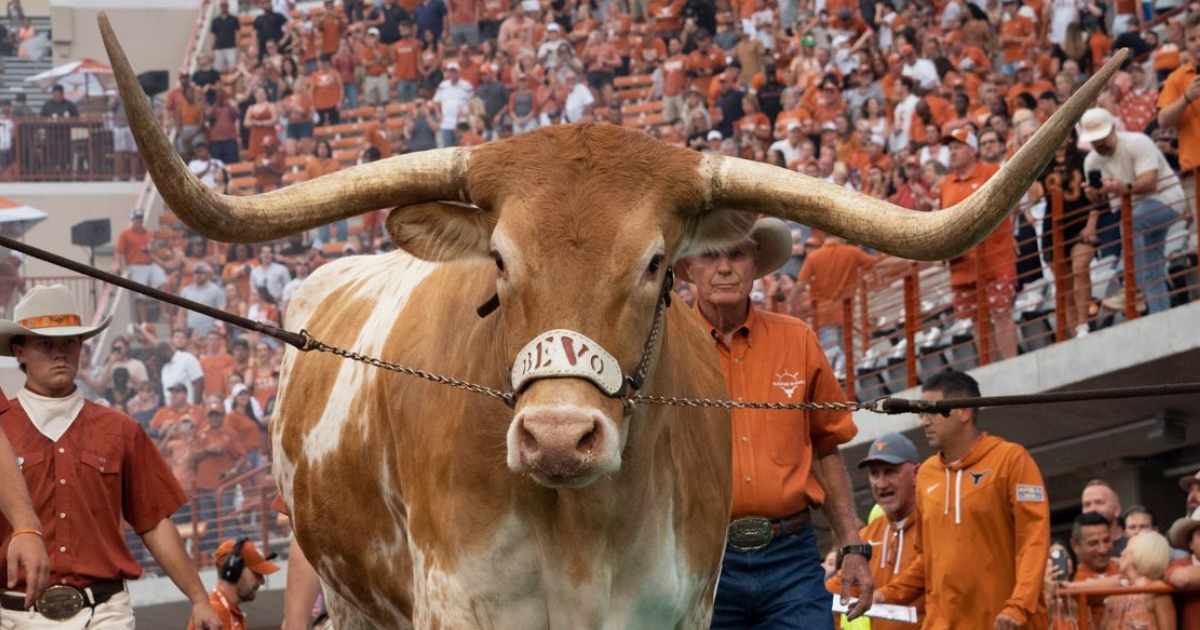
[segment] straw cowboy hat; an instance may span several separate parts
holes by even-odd
[[[76,336],[86,339],[96,335],[109,325],[111,318],[106,318],[99,326],[85,326],[83,316],[72,294],[65,286],[60,284],[49,286],[35,286],[20,301],[13,310],[13,320],[0,320],[0,356],[13,356],[11,348],[12,339],[17,336],[67,337]]]
[[[1188,550],[1192,534],[1197,528],[1200,528],[1200,508],[1197,508],[1190,516],[1178,519],[1173,523],[1168,533],[1168,538],[1172,547],[1179,549]]]
[[[787,263],[792,254],[792,240],[791,231],[785,221],[771,217],[758,219],[748,237],[756,244],[756,268],[755,279],[761,278],[772,273]],[[679,279],[691,283],[687,273],[687,258],[676,265],[676,274]]]

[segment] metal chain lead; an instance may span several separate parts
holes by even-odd
[[[316,350],[367,364],[378,368],[413,376],[432,382],[453,387],[499,399],[511,407],[515,401],[511,393],[410,367],[357,353],[326,344],[317,340],[306,329],[299,332],[305,338],[304,351]],[[785,403],[742,402],[727,400],[699,399],[635,395],[630,399],[633,404],[641,403],[662,406],[678,406],[696,408],[832,411],[855,411],[865,409],[874,410],[874,401],[865,403],[849,402],[830,402],[826,403],[812,402]]]
[[[307,330],[303,329],[299,332],[305,339],[305,344],[301,349],[305,351],[316,350],[367,364],[378,368],[413,376],[439,384],[447,385],[501,400],[510,406],[514,403],[514,398],[510,393],[484,386],[429,372],[357,353],[326,344],[317,340]]]

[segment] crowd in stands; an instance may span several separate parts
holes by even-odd
[[[1118,46],[1134,53],[1089,114],[1093,128],[1162,160],[1159,178],[1135,202],[1179,186],[1179,131],[1159,124],[1159,86],[1173,70],[1190,63],[1184,27],[1200,4],[1109,2],[1094,0],[881,0],[692,0],[583,3],[564,0],[329,0],[297,6],[288,0],[262,0],[235,13],[221,1],[195,72],[181,72],[166,98],[164,120],[189,168],[208,186],[231,195],[264,192],[400,153],[483,143],[559,123],[598,122],[640,129],[667,143],[777,164],[918,211],[936,211],[965,197],[997,170]],[[152,302],[136,299],[136,327],[91,374],[89,388],[138,417],[179,461],[181,474],[211,484],[180,444],[205,429],[205,406],[226,408],[225,427],[243,439],[230,441],[229,464],[248,467],[262,460],[262,428],[271,411],[281,348],[273,340],[221,325],[193,312],[153,313]],[[975,250],[950,264],[957,320],[991,322],[1001,357],[1018,353],[1008,309],[1016,289],[1050,274],[1048,190],[1063,190],[1065,254],[1071,281],[1066,325],[1072,337],[1089,333],[1090,262],[1120,249],[1117,175],[1104,170],[1102,183],[1088,180],[1104,156],[1075,133],[1012,217]],[[150,231],[137,211],[117,243],[117,268],[131,277],[223,310],[270,323],[285,323],[290,293],[308,273],[333,257],[390,248],[379,212],[261,247],[216,244],[181,230]],[[821,342],[834,354],[842,344],[839,300],[864,271],[886,275],[888,259],[797,225],[793,260],[782,272],[765,278],[755,300],[820,321]],[[1139,282],[1150,312],[1164,309],[1162,244],[1139,243]],[[1172,189],[1155,228],[1189,215],[1188,203]],[[158,341],[154,326],[172,328],[171,342]],[[976,304],[992,305],[978,321]]]

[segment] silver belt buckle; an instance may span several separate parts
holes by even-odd
[[[773,538],[771,521],[764,517],[742,517],[731,521],[727,536],[727,540],[729,545],[741,551],[757,550],[766,547]]]
[[[37,612],[49,619],[55,621],[61,621],[69,619],[78,614],[86,604],[83,593],[79,590],[69,586],[61,585],[55,585],[46,589],[36,602]]]

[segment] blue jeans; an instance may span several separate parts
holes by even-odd
[[[348,240],[349,220],[339,220],[333,224],[336,229],[336,242],[344,242]],[[335,242],[331,239],[332,233],[330,224],[324,224],[318,230],[318,238],[324,243]]]
[[[355,82],[350,82],[343,85],[343,94],[347,109],[357,109],[358,107],[359,85]]]
[[[1174,209],[1155,199],[1145,199],[1134,206],[1132,221],[1135,234],[1135,261],[1137,282],[1147,302],[1150,315],[1170,309],[1169,286],[1166,275],[1165,240],[1170,227],[1179,215]]]
[[[406,103],[416,100],[417,94],[418,82],[415,80],[402,80],[397,82],[397,95],[400,103]]]
[[[810,523],[794,534],[775,539],[763,550],[741,551],[731,548],[726,549],[714,607],[712,629],[730,629],[781,630],[786,629],[833,630],[832,595],[824,588],[824,574],[814,532]]]
[[[237,519],[233,516],[236,498],[236,494],[232,489],[225,491],[221,498],[222,506],[218,515],[216,494],[216,490],[196,489],[196,504],[198,515],[198,521],[206,523],[206,530],[200,539],[201,550],[213,552],[223,539],[236,538],[240,535],[240,528]],[[218,530],[222,530],[222,539],[218,538]],[[223,527],[218,524],[218,516],[223,523]]]

